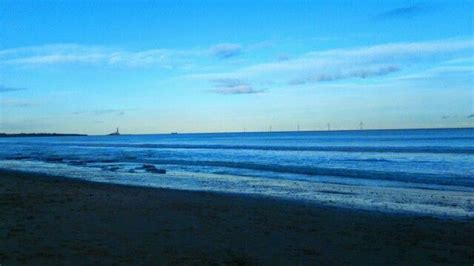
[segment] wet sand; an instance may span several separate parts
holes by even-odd
[[[0,265],[23,264],[146,264],[232,264],[236,265],[315,264],[319,265],[338,264],[448,264],[473,265],[474,255],[474,220],[453,220],[316,206],[312,204],[267,198],[203,192],[194,192],[93,183],[70,179],[11,172],[0,172]]]

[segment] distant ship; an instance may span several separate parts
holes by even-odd
[[[109,134],[107,135],[112,136],[120,135],[119,130],[119,128],[118,128],[115,130],[117,131]]]
[[[177,135],[179,133],[175,132],[171,132],[170,134],[173,135]]]

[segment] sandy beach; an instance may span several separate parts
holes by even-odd
[[[70,179],[12,172],[0,172],[0,265],[29,264],[135,264],[232,264],[236,265],[329,264],[445,264],[472,265],[474,259],[474,220],[452,220],[315,206],[311,204],[267,198],[215,193],[182,191],[93,183]]]

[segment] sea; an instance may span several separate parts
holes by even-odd
[[[242,194],[256,196],[272,197],[330,206],[356,209],[446,217],[474,218],[474,128],[458,129],[430,129],[276,132],[165,134],[105,136],[40,137],[0,138],[0,169],[39,173],[100,182],[160,188]],[[165,175],[157,169],[166,170]]]

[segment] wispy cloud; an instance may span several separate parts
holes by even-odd
[[[367,78],[387,75],[394,72],[399,72],[400,68],[396,66],[376,66],[378,67],[367,68],[363,68],[345,71],[343,70],[337,73],[320,73],[315,76],[310,76],[299,79],[291,80],[288,84],[295,85],[299,85],[311,82],[315,82],[332,81],[345,79],[352,78],[360,78],[364,79]]]
[[[397,78],[399,80],[411,81],[431,79],[437,77],[449,77],[456,76],[461,77],[459,76],[469,77],[474,74],[474,68],[471,66],[453,66],[441,64],[441,65],[426,69],[422,71],[419,71],[415,73],[405,75]]]
[[[10,99],[0,99],[0,106],[7,107],[21,108],[26,107],[30,107],[35,105],[35,102],[30,101],[26,100]]]
[[[425,12],[428,10],[425,6],[419,4],[416,4],[412,5],[394,8],[381,13],[378,17],[382,19],[386,19],[405,18],[410,18]]]
[[[474,50],[474,40],[444,40],[440,41],[403,43],[394,43],[364,47],[310,52],[298,57],[291,58],[284,61],[257,64],[241,68],[234,71],[209,73],[189,75],[189,77],[208,80],[228,78],[232,79],[280,82],[282,84],[300,84],[356,78],[370,78],[382,76],[398,72],[402,69],[408,68],[426,63],[433,64],[457,56],[461,53]]]
[[[282,54],[277,57],[277,61],[286,61],[290,59],[290,58],[291,57],[286,54]]]
[[[254,89],[250,84],[237,79],[216,79],[211,81],[215,84],[215,88],[210,90],[210,91],[215,93],[228,95],[235,94],[253,94],[265,92],[264,91],[263,89],[257,90],[259,89]]]
[[[49,45],[26,47],[22,47],[10,49],[0,50],[0,66],[34,66],[74,65],[95,65],[103,67],[143,67],[156,66],[167,68],[183,67],[194,60],[210,56],[224,59],[239,55],[242,51],[241,45],[235,44],[219,44],[206,49],[151,49],[135,51],[110,47],[93,46],[73,44],[49,44]]]
[[[220,44],[213,46],[210,50],[211,54],[219,58],[224,59],[236,56],[242,53],[242,49],[240,45],[236,44],[224,43],[226,44]]]
[[[19,91],[26,90],[26,88],[10,87],[2,85],[0,85],[0,93],[6,92]]]
[[[191,57],[199,55],[199,51],[183,51],[163,49],[155,49],[140,51],[130,51],[118,49],[92,46],[85,46],[73,44],[57,44],[55,45],[49,45],[19,48],[4,50],[0,51],[0,65],[15,66],[38,66],[76,64],[81,65],[96,65],[116,67],[144,67],[154,65],[165,67],[172,67],[181,64]]]
[[[457,115],[444,115],[440,118],[444,120],[449,119],[454,119],[458,117]]]
[[[72,114],[77,115],[83,115],[83,114],[99,116],[104,115],[115,115],[120,116],[124,115],[126,111],[133,110],[131,109],[96,109],[98,110],[81,111],[77,111],[72,113]]]

